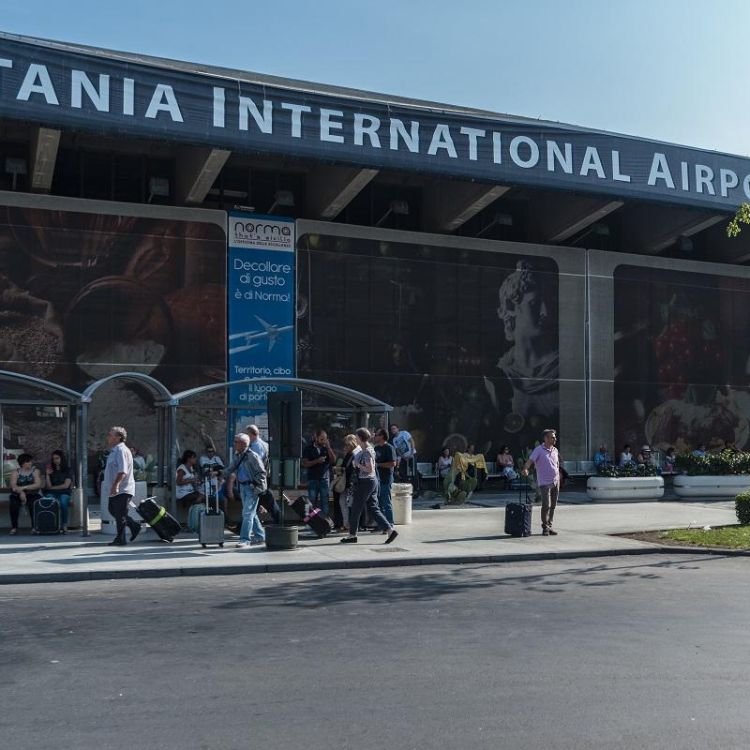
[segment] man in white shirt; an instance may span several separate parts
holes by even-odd
[[[405,430],[401,430],[397,424],[390,424],[391,443],[396,451],[397,460],[396,472],[401,482],[406,482],[409,476],[415,476],[415,471],[416,467],[415,463],[416,455],[415,445],[411,434]]]
[[[107,434],[107,443],[110,449],[104,472],[103,486],[108,493],[108,509],[116,523],[116,535],[110,546],[123,546],[127,544],[126,535],[126,526],[131,529],[131,541],[135,540],[141,529],[141,525],[128,515],[128,506],[135,493],[135,484],[133,466],[133,457],[130,450],[125,444],[127,437],[127,432],[125,428],[120,426],[113,426]]]
[[[246,426],[245,431],[250,439],[250,450],[257,454],[265,466],[267,466],[269,455],[269,446],[260,436],[259,426],[252,424]]]

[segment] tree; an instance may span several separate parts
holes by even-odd
[[[728,237],[731,238],[737,237],[742,231],[742,224],[750,224],[750,203],[743,203],[738,208],[734,216],[727,225],[726,232]]]

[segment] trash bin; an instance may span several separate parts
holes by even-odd
[[[413,489],[411,484],[405,484],[397,483],[393,485],[391,494],[394,522],[397,525],[407,525],[412,523],[412,495]]]

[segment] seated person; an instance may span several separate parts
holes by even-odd
[[[199,458],[199,464],[202,469],[206,466],[216,467],[219,469],[224,469],[224,463],[220,456],[216,452],[215,448],[211,445],[207,445],[204,454]]]
[[[497,471],[509,482],[514,481],[519,476],[515,469],[514,459],[510,451],[510,447],[506,445],[502,445],[498,454],[496,462]]]
[[[675,451],[674,447],[670,446],[667,450],[664,458],[663,471],[664,473],[673,474],[675,473],[675,464],[676,458]]]
[[[593,461],[597,470],[599,470],[605,467],[610,465],[612,463],[605,444],[600,444],[598,451],[594,454]]]
[[[212,493],[218,500],[220,508],[224,506],[224,502],[225,498],[223,488],[225,482],[223,470],[224,468],[224,463],[220,456],[216,453],[214,446],[210,444],[206,446],[204,454],[200,458],[198,462],[200,470],[200,476],[202,480],[208,476]]]
[[[205,497],[200,491],[201,479],[197,472],[197,454],[191,450],[186,450],[181,457],[181,462],[176,472],[175,487],[175,496],[177,500],[181,502],[184,507],[188,507],[193,504],[205,502]]]
[[[639,454],[637,455],[636,460],[637,464],[642,465],[653,465],[653,458],[651,450],[649,445],[643,445]]]
[[[46,469],[46,495],[57,498],[60,508],[61,520],[61,533],[66,533],[68,524],[69,510],[73,480],[72,473],[63,451],[55,449],[50,456],[50,462]]]
[[[443,448],[436,465],[438,476],[443,480],[450,472],[452,464],[452,458],[450,448],[447,446]]]
[[[621,468],[628,465],[634,463],[634,458],[632,453],[630,444],[626,444],[623,446],[623,450],[621,454],[619,464]]]
[[[17,458],[18,468],[12,471],[10,477],[10,484],[11,492],[9,498],[9,510],[11,526],[10,535],[17,535],[20,508],[25,505],[30,515],[32,527],[32,533],[36,533],[33,529],[33,518],[34,504],[41,496],[41,490],[43,486],[43,482],[40,472],[33,464],[33,456],[27,453],[23,453]]]
[[[695,457],[702,457],[706,455],[706,443],[700,443],[696,449],[691,453]]]

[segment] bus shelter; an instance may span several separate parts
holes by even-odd
[[[27,431],[26,440],[45,447],[34,452],[40,456],[48,453],[49,449],[39,437],[53,425],[56,431],[50,445],[65,447],[74,471],[73,510],[72,520],[81,528],[84,535],[88,533],[89,409],[99,390],[107,384],[116,381],[135,383],[148,392],[155,408],[155,423],[157,454],[156,486],[158,495],[163,499],[168,494],[172,511],[175,507],[173,488],[177,467],[179,441],[177,415],[179,409],[208,394],[219,396],[227,421],[227,437],[238,422],[237,413],[248,410],[246,405],[228,403],[230,389],[238,387],[273,387],[286,390],[300,390],[303,398],[303,414],[314,419],[322,415],[346,418],[348,428],[376,423],[387,427],[392,406],[377,398],[342,385],[303,378],[256,378],[207,384],[173,394],[159,381],[146,374],[137,372],[122,372],[93,381],[82,393],[36,377],[0,369],[0,455],[3,459],[0,486],[6,486],[12,463],[13,449],[21,449],[11,443],[21,424]]]

